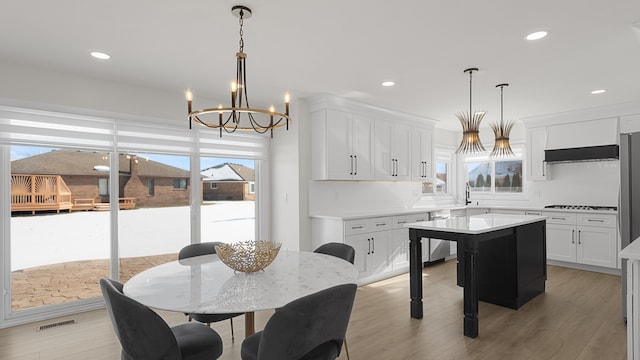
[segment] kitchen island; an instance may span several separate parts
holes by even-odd
[[[457,283],[464,288],[464,335],[473,338],[478,337],[478,304],[479,300],[514,309],[518,308],[545,290],[546,272],[546,217],[530,215],[485,214],[406,224],[409,229],[410,253],[410,310],[412,318],[421,319],[423,315],[422,252],[421,238],[430,238],[457,241]]]

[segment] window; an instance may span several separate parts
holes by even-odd
[[[147,181],[148,195],[150,196],[154,196],[155,194],[155,192],[154,179],[148,179]]]
[[[255,182],[249,182],[249,194],[255,194]]]
[[[475,156],[468,156],[465,163],[467,175],[467,179],[470,190],[475,193],[506,193],[519,194],[523,193],[522,170],[522,166],[521,149],[514,147],[515,157],[507,159],[492,159],[486,154]]]
[[[98,181],[98,191],[100,196],[108,196],[109,194],[108,178],[99,178]]]
[[[447,188],[448,180],[448,162],[436,161],[436,177],[435,181],[436,183],[436,193],[440,194],[444,194],[448,193],[448,186]]]
[[[211,184],[210,182],[210,187],[213,191],[214,190],[218,189],[218,184],[216,182],[212,182]]]
[[[174,189],[181,190],[186,190],[187,188],[187,183],[186,179],[174,179],[173,184]]]
[[[505,192],[522,193],[522,160],[517,160],[515,161],[500,161],[495,163],[495,192]]]
[[[471,162],[466,164],[467,172],[467,177],[469,185],[471,191],[478,192],[491,192],[492,184],[492,163],[487,161],[488,162]]]

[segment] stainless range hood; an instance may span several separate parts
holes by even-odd
[[[561,149],[545,150],[545,162],[550,163],[570,162],[593,161],[615,160],[619,158],[619,145],[602,145],[600,146],[596,146],[573,148]]]

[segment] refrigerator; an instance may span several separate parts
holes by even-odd
[[[623,249],[632,242],[640,237],[640,132],[634,133],[624,133],[620,135],[620,181],[619,204],[618,208],[619,214],[619,231],[621,238],[621,248]],[[627,319],[626,309],[627,289],[626,271],[627,273],[627,260],[623,259],[621,264],[622,276],[622,309],[625,323]]]

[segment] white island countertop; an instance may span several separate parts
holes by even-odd
[[[528,215],[492,214],[483,214],[479,215],[465,216],[443,219],[405,224],[404,226],[410,228],[457,233],[472,234],[479,234],[518,226],[545,220],[546,216]]]
[[[636,260],[640,260],[640,238],[638,238],[623,249],[619,252],[619,254],[620,258],[625,259]]]

